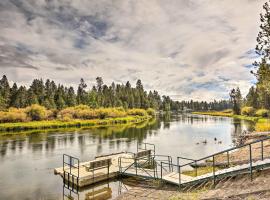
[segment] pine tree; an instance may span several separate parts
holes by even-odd
[[[85,104],[86,102],[86,97],[87,99],[86,94],[86,93],[85,89],[87,88],[87,84],[85,83],[84,79],[81,78],[80,83],[77,90],[77,104]]]
[[[8,80],[6,76],[7,75],[3,75],[2,79],[0,81],[0,95],[2,100],[1,100],[2,102],[0,106],[4,108],[7,108],[9,106],[10,98],[10,88]]]

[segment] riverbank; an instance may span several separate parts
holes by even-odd
[[[254,122],[255,123],[255,131],[260,132],[270,131],[270,119],[266,118],[259,117],[255,117],[240,115],[234,115],[233,113],[229,112],[216,111],[213,111],[209,112],[192,112],[192,114],[206,115],[213,116],[229,117],[237,119],[245,120]]]
[[[213,116],[231,117],[233,118],[245,120],[256,122],[261,119],[265,119],[263,118],[257,117],[253,117],[241,115],[236,115],[232,113],[228,112],[223,112],[213,111],[209,112],[211,111],[207,112],[192,112],[192,114],[206,115]]]
[[[143,122],[152,118],[151,116],[130,116],[126,117],[112,118],[102,119],[84,120],[80,120],[76,119],[68,121],[53,120],[41,121],[20,122],[14,123],[1,123],[0,126],[0,132],[9,131],[21,131],[39,129],[51,129],[62,128],[66,128],[79,127],[77,128],[86,127],[103,127],[115,125],[128,124],[135,124]]]

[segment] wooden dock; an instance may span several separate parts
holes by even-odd
[[[121,152],[123,153],[119,153],[110,155],[105,155],[101,157],[98,157],[93,160],[82,162],[73,166],[67,166],[56,168],[54,169],[54,173],[59,175],[64,178],[68,181],[68,180],[76,185],[78,184],[79,187],[81,187],[93,184],[108,179],[117,177],[119,173],[119,166],[118,161],[120,157],[123,158],[132,158],[133,155],[129,153]],[[92,170],[87,169],[90,163],[97,163],[97,161],[101,161],[106,159],[110,159],[111,160],[111,164],[107,167],[107,166],[100,167],[96,169]],[[130,165],[132,161],[131,159],[127,159],[126,162],[122,163],[125,166]],[[65,177],[64,175],[65,171],[69,173]],[[77,180],[74,179],[79,179],[77,183]]]
[[[263,141],[270,139],[270,137],[262,140],[257,141],[238,147],[233,148],[196,160],[181,157],[177,157],[177,164],[173,164],[171,156],[161,155],[155,155],[155,146],[153,149],[149,149],[146,144],[144,148],[137,148],[137,152],[133,153],[129,152],[123,152],[96,157],[95,159],[84,162],[80,162],[79,159],[68,155],[63,155],[63,166],[59,168],[54,169],[55,174],[59,174],[63,177],[64,183],[73,189],[75,187],[79,188],[109,179],[118,177],[119,175],[124,176],[133,176],[150,179],[156,179],[182,187],[182,186],[196,184],[200,182],[212,180],[215,182],[218,179],[238,174],[249,173],[252,180],[253,170],[261,170],[266,168],[270,168],[270,155],[264,155],[264,145]],[[246,146],[249,147],[249,159],[247,163],[243,163],[233,166],[229,159],[229,152]],[[212,172],[207,172],[201,175],[197,175],[197,167],[194,168],[196,176],[190,176],[183,174],[186,166],[195,166],[202,161],[206,161],[212,163]],[[227,163],[221,169],[217,163],[215,163],[215,156],[221,155],[224,154],[228,156]],[[252,157],[252,145],[256,143],[260,143],[261,151],[260,159]],[[178,164],[180,159],[185,159],[192,162],[182,165]]]

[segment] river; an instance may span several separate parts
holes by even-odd
[[[48,131],[0,135],[0,199],[7,199],[11,200],[20,199],[63,199],[63,193],[70,192],[63,189],[62,179],[58,176],[54,175],[53,169],[62,166],[62,154],[69,154],[79,158],[83,161],[92,159],[97,155],[123,151],[136,151],[137,142],[146,142],[155,144],[157,154],[164,154],[171,155],[176,163],[175,156],[182,156],[196,159],[225,149],[233,146],[235,138],[241,134],[244,130],[250,130],[254,127],[250,122],[234,119],[222,117],[216,117],[187,114],[181,114],[177,115],[165,115],[146,123],[130,126],[121,126],[105,128],[95,128],[83,130],[76,130]],[[115,180],[93,187],[83,189],[75,198],[84,199],[86,194],[100,188],[109,187],[112,192],[112,198],[123,192],[129,188],[120,180]],[[213,140],[217,137],[217,141]],[[202,143],[206,140],[206,144]]]

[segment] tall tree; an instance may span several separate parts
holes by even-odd
[[[6,108],[8,107],[10,99],[10,86],[7,78],[6,75],[3,75],[2,79],[0,81],[0,93],[2,105],[0,105],[1,107]]]
[[[81,78],[80,83],[77,90],[77,104],[85,104],[86,102],[86,97],[87,99],[86,94],[86,93],[85,89],[87,88],[87,84],[85,82],[83,78]]]
[[[241,114],[241,108],[242,96],[239,88],[235,89],[232,89],[230,93],[230,97],[233,105],[233,110],[234,114],[238,114],[237,115]]]

